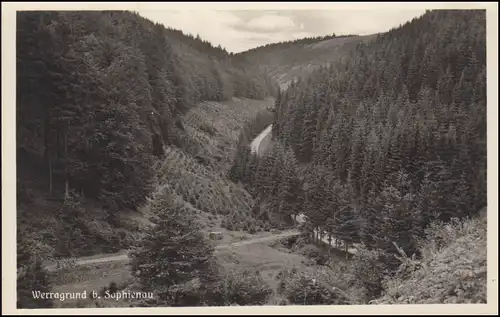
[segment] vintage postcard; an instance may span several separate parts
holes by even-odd
[[[497,217],[498,5],[483,3],[157,3],[66,3],[2,3],[2,88],[3,312],[31,314],[171,314],[417,314],[498,314]]]

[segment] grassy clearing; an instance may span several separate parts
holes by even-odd
[[[296,271],[307,276],[314,277],[330,288],[335,286],[338,291],[344,293],[354,303],[356,303],[356,298],[352,298],[352,294],[342,291],[347,287],[338,281],[339,276],[332,270],[331,266],[336,264],[347,265],[348,262],[343,257],[332,253],[330,256],[328,265],[317,265],[317,259],[306,252],[299,253],[309,246],[302,243],[303,242],[287,244],[288,238],[270,243],[258,243],[229,250],[224,250],[217,253],[217,257],[219,262],[223,268],[229,271],[236,270],[242,272],[246,270],[255,271],[259,273],[263,279],[272,289],[273,293],[268,300],[267,305],[281,305],[287,302],[286,295],[280,292],[279,288],[281,275],[286,272]]]
[[[273,289],[273,294],[269,299],[268,305],[272,305],[278,302],[281,295],[277,293],[278,282],[277,277],[282,270],[287,270],[295,267],[300,270],[307,270],[309,266],[314,266],[313,261],[303,256],[289,253],[278,250],[272,247],[267,242],[243,246],[230,250],[222,250],[217,253],[218,260],[222,267],[228,271],[233,270],[242,271],[246,270],[257,271],[268,285]]]

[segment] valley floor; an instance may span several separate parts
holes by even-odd
[[[295,253],[274,243],[278,240],[297,235],[296,230],[277,234],[267,234],[250,235],[243,232],[235,232],[227,238],[241,241],[228,244],[220,244],[215,254],[223,269],[241,271],[247,270],[259,272],[264,280],[274,290],[274,295],[269,298],[268,304],[275,304],[278,299],[276,291],[278,282],[276,278],[280,271],[296,268],[302,271],[316,271],[317,267],[314,261],[300,254]],[[132,290],[138,286],[134,284],[126,256],[120,256],[120,261],[118,257],[112,258],[117,261],[88,262],[76,267],[52,273],[54,283],[53,292],[60,292],[81,293],[85,291],[89,294],[93,291],[98,292],[103,288],[114,282],[120,287],[125,287]],[[116,301],[109,299],[102,299],[94,301],[87,299],[69,299],[62,302],[57,302],[57,306],[61,308],[88,307],[95,307],[99,305],[103,307],[127,307],[134,302],[129,300]]]

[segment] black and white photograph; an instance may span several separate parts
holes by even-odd
[[[63,9],[39,6],[10,9],[13,59],[7,65],[14,73],[2,76],[2,85],[9,80],[13,98],[2,102],[2,114],[8,107],[12,115],[2,122],[2,154],[13,158],[12,164],[3,163],[2,192],[8,186],[12,205],[3,211],[13,219],[2,227],[12,233],[2,244],[13,247],[12,255],[1,257],[14,266],[2,274],[12,276],[12,311],[68,308],[116,313],[128,309],[147,314],[146,308],[219,307],[240,315],[249,306],[329,307],[332,314],[344,307],[411,306],[416,314],[418,307],[447,310],[446,306],[425,304],[474,304],[469,312],[484,310],[498,314],[498,299],[497,258],[487,251],[497,249],[497,195],[488,186],[497,185],[497,154],[498,122],[490,107],[498,108],[498,51],[487,51],[491,40],[497,50],[498,5],[464,3],[458,8],[442,3],[367,5],[325,3],[302,8],[296,3],[234,3],[224,8],[223,3],[143,4],[139,2],[92,9],[76,4]],[[495,10],[495,37],[486,22]],[[312,307],[301,312],[315,313]]]

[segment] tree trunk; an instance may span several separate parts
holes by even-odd
[[[53,189],[52,174],[52,160],[51,160],[49,140],[50,136],[50,130],[49,115],[47,112],[44,124],[44,160],[48,163],[49,171],[49,194],[52,194]]]
[[[60,133],[59,129],[56,129],[56,156],[59,160],[60,156]]]
[[[51,195],[53,190],[53,186],[52,173],[52,160],[49,154],[48,158],[49,168],[49,194]]]
[[[69,197],[69,192],[68,173],[68,160],[67,141],[67,132],[65,132],[64,138],[64,142],[65,160],[65,198]]]
[[[331,247],[332,238],[331,234],[328,234],[328,245],[329,243],[328,252],[329,257],[331,253],[331,249],[332,245]]]

